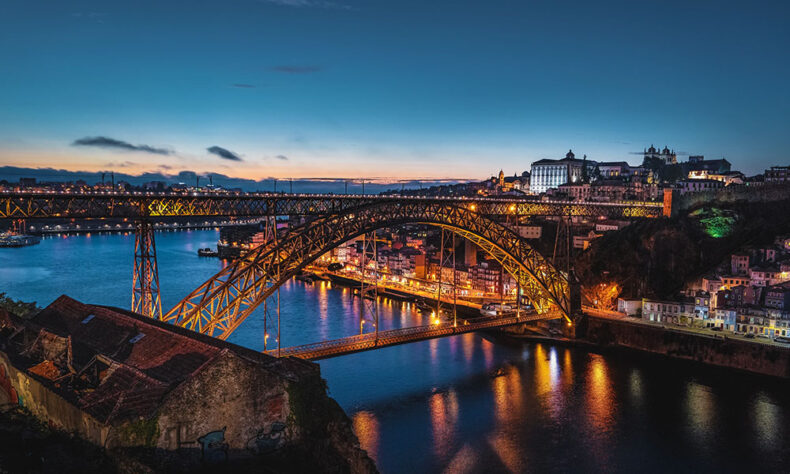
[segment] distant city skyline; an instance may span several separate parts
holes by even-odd
[[[285,0],[188,1],[117,3],[90,0],[74,4],[9,0],[0,5],[0,61],[8,66],[0,77],[0,166],[174,176],[185,171],[254,180],[313,177],[418,179],[483,179],[503,169],[508,176],[528,170],[534,160],[563,157],[569,149],[592,160],[642,162],[638,153],[651,144],[712,159],[725,158],[749,176],[787,161],[790,65],[784,60],[790,41],[790,6],[785,2],[658,2],[606,1],[528,2],[402,2]]]

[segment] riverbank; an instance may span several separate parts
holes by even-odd
[[[722,336],[714,337],[707,335],[644,324],[637,321],[617,320],[610,318],[589,316],[585,337],[577,339],[541,334],[538,330],[532,331],[525,327],[509,328],[499,331],[512,337],[533,342],[553,343],[578,347],[595,352],[621,350],[650,354],[712,366],[785,379],[790,378],[790,348],[755,341],[751,341]]]
[[[420,295],[390,287],[384,286],[379,286],[379,295],[402,301],[413,303],[422,302],[434,308],[437,303],[437,299],[432,296]],[[477,317],[481,316],[478,305],[460,300],[456,303],[458,315],[468,317]],[[359,280],[354,279],[330,273],[326,273],[326,275],[332,283],[352,289],[358,289],[360,284]],[[452,308],[452,301],[447,301],[443,298],[442,303],[445,308]]]

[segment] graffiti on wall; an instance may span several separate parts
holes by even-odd
[[[10,375],[7,368],[5,364],[0,364],[0,388],[4,392],[10,403],[19,405],[24,406],[22,397],[19,396],[16,390],[13,386],[10,379]]]
[[[221,430],[213,431],[206,434],[198,439],[201,449],[202,460],[209,462],[217,462],[226,461],[228,457],[227,453],[228,449],[228,445],[225,441],[225,435],[226,427],[223,427]]]
[[[281,447],[284,442],[284,434],[286,426],[284,423],[274,421],[268,429],[263,429],[258,432],[255,437],[248,441],[246,445],[248,449],[257,454],[262,454],[271,452]]]

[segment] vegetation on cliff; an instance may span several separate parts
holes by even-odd
[[[641,296],[659,298],[671,298],[689,282],[712,270],[731,253],[750,245],[763,245],[771,243],[777,235],[790,233],[790,201],[778,201],[769,203],[741,203],[729,204],[725,207],[709,207],[698,209],[680,217],[638,221],[617,232],[612,232],[594,241],[590,247],[575,260],[575,272],[585,287],[615,282],[622,288],[624,296]]]
[[[29,303],[14,299],[7,296],[5,292],[0,292],[0,309],[24,318],[31,316],[38,312],[40,309],[35,302]]]

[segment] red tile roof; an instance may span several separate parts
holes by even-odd
[[[278,359],[229,343],[116,308],[83,304],[66,296],[62,296],[28,321],[13,317],[1,327],[22,326],[31,334],[24,337],[8,336],[6,340],[25,341],[18,352],[9,354],[12,359],[56,392],[99,421],[109,424],[126,419],[152,416],[167,393],[208,365],[221,354],[230,353],[263,366],[288,378],[294,378],[294,365],[305,366],[303,361]],[[14,344],[6,344],[9,353]],[[69,361],[74,372],[66,365],[65,360]],[[71,351],[70,360],[64,351]]]

